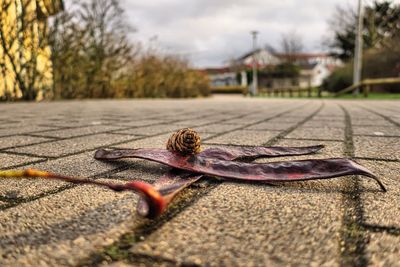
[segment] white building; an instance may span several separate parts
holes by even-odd
[[[217,68],[211,69],[206,69],[210,79],[212,86],[237,86],[235,85],[248,86],[251,84],[251,78],[247,74],[252,68],[254,57],[256,60],[258,69],[259,69],[258,75],[259,85],[260,88],[275,88],[291,86],[308,87],[317,87],[321,85],[324,79],[330,75],[335,68],[341,64],[341,61],[325,53],[299,53],[291,54],[275,53],[267,49],[258,49],[245,54],[229,63],[230,67]],[[295,77],[276,77],[272,75],[268,75],[264,70],[272,68],[286,62],[290,62],[300,68],[300,73]]]

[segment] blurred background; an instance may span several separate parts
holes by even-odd
[[[364,86],[377,94],[400,95],[397,80],[400,76],[400,1],[381,1],[375,0],[353,1],[340,0],[274,1],[257,0],[245,1],[193,1],[175,0],[171,1],[153,0],[144,1],[94,0],[79,1],[67,0],[0,0],[1,15],[0,26],[0,95],[1,101],[74,99],[91,98],[160,98],[201,97],[216,93],[264,94],[273,97],[277,91],[282,96],[286,91],[291,97],[293,91],[307,90],[309,97],[313,91],[320,96],[328,96],[347,88],[349,93]],[[374,83],[361,81],[374,78]]]

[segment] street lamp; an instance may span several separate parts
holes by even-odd
[[[257,60],[256,55],[257,41],[257,37],[258,31],[251,31],[251,32],[253,39],[253,56],[252,69],[253,67],[252,74],[252,80],[251,95],[256,95],[257,93],[258,86],[257,73]]]

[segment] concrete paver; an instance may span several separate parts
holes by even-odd
[[[364,157],[385,159],[389,159],[400,160],[400,145],[399,138],[377,137],[373,137],[356,136],[354,139],[355,152],[355,156],[360,157]]]
[[[32,154],[37,156],[48,157],[55,157],[83,151],[124,141],[129,140],[135,139],[134,135],[130,136],[105,134],[97,134],[99,135],[94,135],[56,141],[54,142],[37,145],[26,146],[21,148],[7,149],[8,152],[27,153]]]
[[[343,126],[340,128],[323,127],[319,126],[318,128],[300,127],[298,128],[287,136],[289,138],[299,138],[310,139],[331,140],[344,140],[344,131]]]
[[[77,136],[93,134],[115,130],[120,129],[122,128],[117,126],[103,125],[94,125],[92,126],[88,126],[76,128],[59,130],[53,131],[47,131],[34,134],[37,136],[45,136],[63,138],[67,138]]]
[[[356,135],[365,135],[384,136],[400,136],[400,129],[399,127],[389,126],[353,126],[353,133]]]
[[[86,262],[90,265],[151,266],[155,264],[173,266],[180,263],[204,266],[340,266],[349,262],[364,263],[369,266],[396,266],[400,260],[399,166],[399,101],[336,101],[271,99],[232,97],[216,97],[210,99],[160,100],[77,101],[46,103],[23,103],[0,105],[0,168],[9,168],[13,166],[37,168],[64,174],[103,179],[119,183],[137,179],[152,183],[170,169],[159,164],[135,159],[102,162],[93,159],[93,152],[100,147],[126,148],[153,147],[163,148],[173,130],[190,126],[199,131],[206,147],[217,145],[260,145],[272,142],[275,146],[302,146],[325,144],[325,149],[314,155],[265,159],[258,159],[258,163],[283,160],[340,157],[354,153],[356,160],[378,175],[388,188],[388,193],[382,193],[371,179],[350,176],[332,180],[274,184],[236,183],[225,181],[212,182],[212,178],[204,179],[182,193],[164,217],[156,220],[144,220],[134,213],[138,196],[131,193],[117,193],[91,186],[71,186],[66,183],[43,180],[14,179],[0,180],[0,266],[75,266]]]
[[[43,159],[41,158],[28,156],[18,155],[12,155],[8,154],[0,153],[0,156],[1,168],[8,168],[14,166],[26,164],[28,163],[37,161]]]
[[[385,233],[372,233],[370,239],[368,249],[367,248],[368,257],[370,260],[369,264],[372,266],[391,266],[396,267],[400,266],[399,259],[400,248],[399,237],[395,236]]]
[[[382,179],[388,189],[388,193],[375,193],[378,189],[374,183],[367,179],[363,179],[362,184],[365,188],[366,192],[362,195],[366,219],[367,224],[384,226],[387,227],[400,227],[400,206],[394,204],[400,199],[400,162],[378,162],[367,160],[359,160],[360,163],[374,171],[375,174]]]
[[[293,192],[289,193],[265,186],[227,183],[214,190],[207,196],[198,201],[195,206],[187,209],[163,227],[154,232],[147,240],[133,247],[133,252],[172,258],[182,262],[192,262],[209,266],[261,266],[284,265],[338,265],[339,251],[338,247],[339,243],[337,234],[340,228],[340,194],[331,194],[327,196],[323,194]]]
[[[275,136],[279,134],[279,131],[262,131],[240,130],[235,130],[237,131],[230,132],[214,138],[208,139],[206,143],[231,144],[238,144],[240,141],[242,145],[262,145]]]
[[[32,144],[44,142],[50,140],[52,140],[51,139],[39,137],[23,136],[11,136],[7,137],[4,137],[0,139],[0,149],[10,148],[18,146],[22,146]]]

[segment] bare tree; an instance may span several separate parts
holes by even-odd
[[[46,28],[45,17],[41,16],[41,13],[31,6],[36,6],[34,0],[21,1],[1,0],[0,37],[0,45],[2,56],[0,59],[1,72],[4,80],[4,92],[9,92],[9,97],[13,98],[20,93],[23,100],[31,100],[35,99],[39,92],[46,84],[46,66],[39,66],[38,61],[39,56],[45,56],[47,47],[46,36]],[[15,16],[9,16],[12,7],[15,7]],[[12,79],[13,84],[6,84]]]
[[[291,31],[283,34],[282,33],[281,40],[281,49],[284,54],[285,54],[285,59],[290,63],[292,63],[296,60],[295,55],[300,52],[303,51],[303,42],[301,36],[294,30]]]
[[[115,91],[111,85],[125,72],[134,54],[133,49],[134,45],[129,42],[127,35],[134,30],[124,19],[124,13],[117,0],[92,0],[75,2],[70,11],[58,15],[53,21],[51,27],[51,33],[52,58],[54,69],[54,98],[69,98],[114,97]]]

